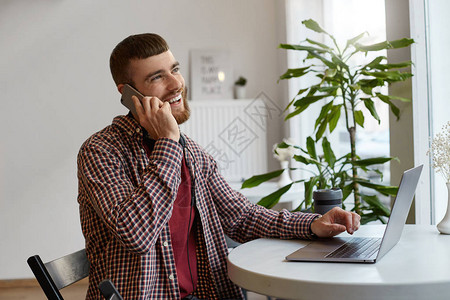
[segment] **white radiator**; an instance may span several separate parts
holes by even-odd
[[[266,141],[267,127],[267,107],[263,100],[257,98],[250,100],[200,100],[188,101],[191,108],[191,117],[186,123],[181,125],[181,130],[198,143],[210,154],[214,157],[218,164],[222,175],[230,182],[237,182],[255,175],[267,172],[267,145]]]

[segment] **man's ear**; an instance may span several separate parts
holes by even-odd
[[[123,91],[124,84],[120,83],[122,84],[118,84],[117,87],[117,88],[120,94],[121,93],[122,95],[122,89]]]

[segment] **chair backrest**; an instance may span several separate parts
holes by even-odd
[[[89,262],[87,258],[85,249],[83,249],[44,264],[38,254],[28,258],[27,262],[35,276],[45,294],[49,300],[63,300],[63,298],[59,291],[59,290],[80,280],[88,276],[89,272]]]
[[[122,296],[120,294],[110,279],[104,279],[99,285],[99,289],[105,300],[123,300]]]

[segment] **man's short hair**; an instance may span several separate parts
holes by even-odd
[[[131,75],[128,68],[131,60],[136,59],[143,59],[160,54],[169,50],[169,47],[166,41],[159,35],[151,33],[145,33],[143,34],[132,35],[126,38],[115,47],[110,56],[110,68],[113,79],[117,85],[123,83],[123,84],[128,83],[132,84]]]

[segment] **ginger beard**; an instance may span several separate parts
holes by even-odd
[[[187,88],[185,87],[182,92],[182,99],[181,99],[183,106],[183,110],[181,111],[173,111],[172,114],[174,117],[178,125],[182,124],[188,120],[190,116],[190,108],[187,99]]]

